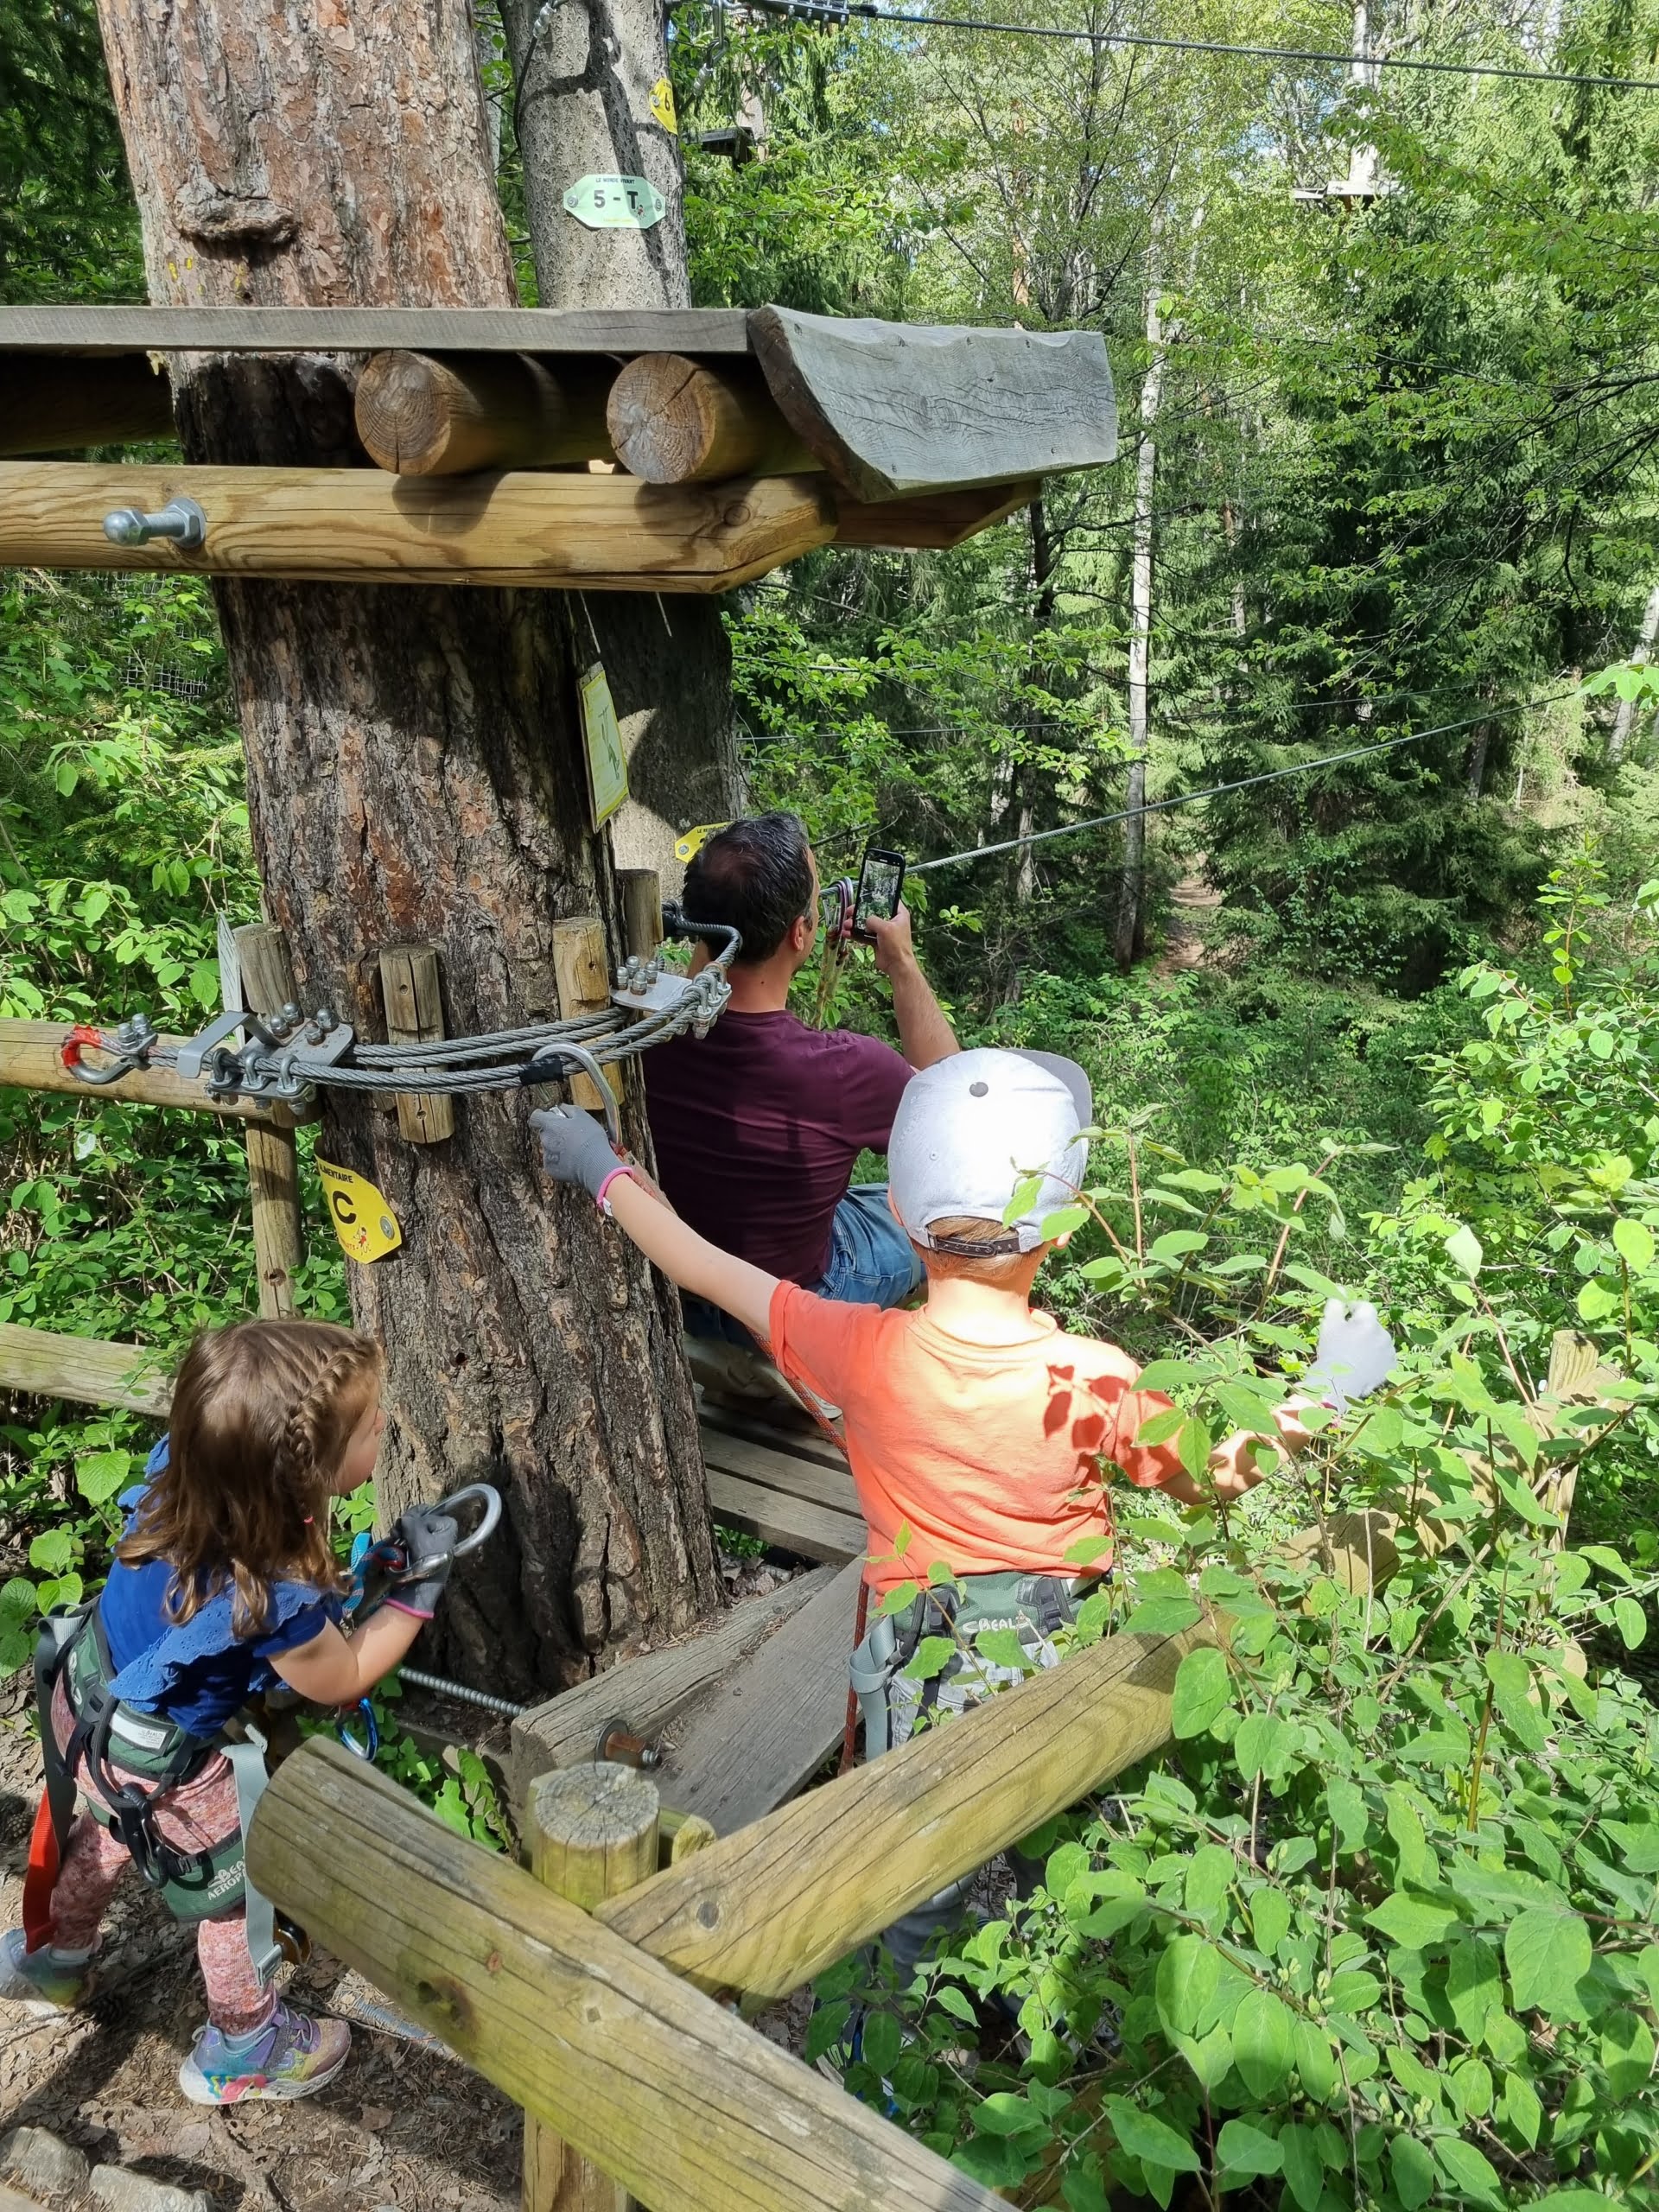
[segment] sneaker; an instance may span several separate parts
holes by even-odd
[[[279,2000],[268,2024],[252,2036],[231,2037],[210,2024],[203,2029],[180,2070],[179,2082],[186,2097],[194,2104],[224,2105],[247,2100],[293,2100],[315,2093],[333,2080],[345,2064],[350,2051],[350,2029],[343,2020],[301,2014]]]
[[[38,2017],[85,2005],[94,1993],[98,1975],[91,1961],[71,1964],[56,1960],[49,1946],[28,1953],[23,1929],[12,1928],[0,1936],[0,1998],[21,2004]]]

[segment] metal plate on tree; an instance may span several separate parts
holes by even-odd
[[[634,175],[590,174],[583,176],[563,194],[563,207],[588,228],[625,227],[643,230],[653,226],[664,218],[667,205],[662,194],[647,179]]]

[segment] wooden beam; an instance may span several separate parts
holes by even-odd
[[[161,352],[340,352],[371,353],[395,348],[446,353],[621,353],[677,349],[698,354],[741,355],[750,350],[744,310],[556,310],[486,308],[429,308],[240,306],[226,308],[13,306],[0,308],[0,349],[72,354]]]
[[[793,1796],[824,1763],[842,1736],[849,1699],[845,1659],[853,1651],[862,1558],[854,1561],[718,1681],[671,1734],[658,1784],[677,1807],[702,1816],[721,1834],[745,1827]]]
[[[716,1518],[768,1543],[801,1556],[838,1565],[865,1555],[868,1539],[864,1519],[834,1510],[709,1466],[707,1474],[709,1506]]]
[[[561,1018],[569,1020],[601,1011],[609,1004],[610,978],[603,926],[597,917],[574,917],[555,924],[552,934],[552,956]],[[570,1103],[588,1110],[600,1110],[603,1100],[592,1077],[578,1072],[569,1079]]]
[[[585,1764],[542,1777],[531,1791],[526,1820],[531,1872],[546,1888],[585,1911],[632,1887],[658,1871],[659,1804],[657,1789],[644,1775],[614,1764]],[[532,2113],[525,2113],[524,2146],[523,2212],[629,2212],[633,2200],[598,2166],[582,2157]]]
[[[648,868],[624,868],[615,871],[622,918],[622,941],[626,955],[649,960],[664,942],[660,877],[658,870]]]
[[[608,1721],[620,1717],[634,1733],[653,1740],[671,1720],[720,1682],[733,1668],[834,1580],[830,1569],[798,1577],[774,1591],[743,1600],[702,1631],[675,1644],[626,1661],[518,1717],[512,1722],[509,1776],[515,1813],[526,1804],[530,1784],[536,1776],[551,1768],[591,1760],[599,1732]]]
[[[354,403],[358,436],[380,468],[404,475],[452,474],[480,470],[508,470],[614,457],[606,424],[606,399],[612,376],[610,365],[579,356],[554,368],[518,354],[434,355],[394,350],[373,356],[357,383]]]
[[[972,1709],[944,1728],[926,1731],[870,1764],[839,1777],[601,1910],[600,1916],[633,1942],[702,1986],[780,1997],[878,1933],[899,1916],[1166,1742],[1170,1698],[1180,1659],[1214,1636],[1201,1628],[1173,1637],[1117,1635]]]
[[[246,1135],[252,1232],[257,1263],[260,1313],[268,1319],[290,1314],[295,1311],[293,1279],[304,1255],[296,1139],[292,1131],[251,1125]],[[282,931],[263,924],[245,926],[233,932],[247,1011],[273,1015],[296,999],[295,982],[286,941]]]
[[[169,1067],[136,1071],[109,1087],[89,1087],[62,1065],[59,1053],[69,1031],[62,1021],[0,1019],[0,1084],[76,1097],[90,1103],[116,1102],[195,1109],[285,1130],[315,1117],[315,1108],[297,1113],[284,1106],[257,1103],[243,1098],[229,1101],[213,1098],[200,1084],[182,1081]],[[165,1035],[158,1042],[174,1047],[186,1040]],[[89,1052],[88,1065],[106,1065],[101,1056]]]
[[[332,1743],[315,1738],[274,1772],[251,1827],[247,1856],[251,1879],[336,1956],[365,1974],[527,2111],[652,2206],[682,2212],[867,2212],[874,2205],[936,2212],[999,2212],[996,2197],[572,1905],[546,1891],[523,1868],[458,1836],[400,1787]],[[687,1872],[721,1847],[717,1844],[683,1862]]]
[[[1116,406],[1104,342],[1088,332],[1034,333],[982,328],[906,327],[868,320],[827,318],[768,306],[749,315],[750,340],[780,412],[849,498],[868,502],[1107,464],[1116,457]]]
[[[961,491],[944,491],[872,504],[842,498],[837,503],[837,544],[897,550],[949,549],[1030,505],[1041,486],[1034,480]]]
[[[716,368],[676,353],[642,355],[623,367],[610,392],[606,417],[618,461],[637,477],[658,485],[715,481],[738,477],[795,474],[820,465],[780,414],[759,373],[745,364],[723,364]]]
[[[142,353],[101,359],[0,355],[0,455],[41,454],[174,437],[175,429],[168,377]]]
[[[12,1324],[0,1324],[0,1388],[48,1398],[107,1406],[164,1417],[170,1400],[170,1381],[157,1353],[143,1346],[61,1335]]]
[[[792,1450],[791,1440],[782,1438],[764,1441],[704,1421],[700,1424],[705,1463],[710,1467],[844,1516],[864,1525],[855,1484],[845,1458],[827,1459]]]
[[[651,486],[621,475],[520,473],[461,477],[396,477],[380,470],[211,467],[116,467],[71,463],[0,462],[0,564],[72,569],[137,569],[345,582],[432,582],[701,593],[727,590],[830,540],[835,528],[830,500],[814,479],[773,478],[715,486]],[[207,514],[206,543],[188,553],[165,539],[136,546],[112,544],[103,534],[104,515],[121,506],[155,512],[176,496],[194,499]]]
[[[388,1041],[397,1045],[435,1042],[444,1038],[438,948],[427,943],[382,947],[378,958]],[[453,1136],[454,1128],[454,1097],[442,1094],[396,1094],[399,1133],[406,1141],[423,1146],[436,1143]]]

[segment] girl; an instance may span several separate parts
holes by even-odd
[[[196,2104],[307,2096],[334,2077],[349,2053],[346,2023],[299,2014],[264,1986],[247,1946],[236,1780],[221,1745],[226,1725],[250,1700],[283,1683],[320,1706],[353,1703],[403,1658],[432,1611],[447,1577],[456,1529],[445,1516],[415,1512],[398,1525],[413,1576],[352,1637],[341,1632],[343,1579],[329,1543],[329,1503],[371,1478],[384,1427],[378,1348],[353,1331],[312,1320],[251,1320],[198,1338],[177,1373],[168,1433],[149,1459],[148,1484],[122,1500],[132,1508],[106,1584],[56,1667],[48,1719],[64,1798],[84,1753],[88,1811],[73,1821],[41,1929],[9,1930],[0,1941],[0,1996],[67,2009],[91,1998],[100,1923],[135,1848],[181,1918],[194,1918],[209,2018],[179,2073],[185,2095]]]

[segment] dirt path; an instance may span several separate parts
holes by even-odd
[[[1207,950],[1201,932],[1203,919],[1221,907],[1223,896],[1197,874],[1190,874],[1176,883],[1170,891],[1170,907],[1164,948],[1153,966],[1153,976],[1160,980],[1204,966]]]

